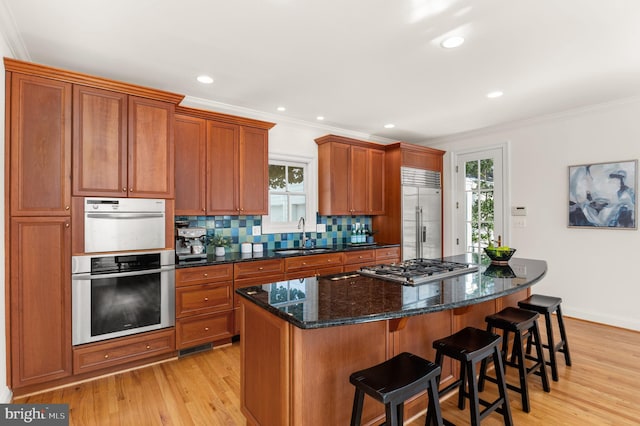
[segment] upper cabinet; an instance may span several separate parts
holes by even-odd
[[[7,73],[10,90],[7,94],[10,119],[10,137],[10,164],[9,169],[11,216],[48,216],[55,215],[66,216],[70,214],[71,192],[71,84],[41,77],[16,73]]]
[[[173,121],[174,104],[81,85],[74,85],[73,95],[74,103],[74,153],[73,196],[141,197],[156,198],[174,198]]]
[[[178,107],[175,121],[176,161],[176,204],[175,211],[177,215],[268,215],[268,130],[275,124],[185,107]]]
[[[319,211],[320,215],[376,215],[383,214],[385,210],[384,199],[384,179],[385,157],[384,146],[376,144],[333,135],[329,135],[316,139],[318,146],[318,177]]]

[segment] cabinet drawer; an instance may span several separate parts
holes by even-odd
[[[234,264],[234,278],[239,279],[257,277],[267,275],[276,275],[284,272],[282,259],[272,259],[274,260],[252,261],[242,262]]]
[[[82,346],[73,350],[74,375],[101,369],[138,360],[157,355],[174,351],[175,333],[173,328],[156,332],[146,333],[143,335],[118,339],[107,343],[99,343]]]
[[[231,308],[233,299],[232,295],[233,285],[231,281],[226,282],[197,285],[193,286],[183,287],[176,289],[176,318],[180,318],[185,316],[204,313],[210,313]]]
[[[342,265],[343,259],[342,253],[330,253],[332,254],[310,255],[289,258],[285,259],[286,272],[297,270],[306,269],[314,269],[327,267],[333,265]]]
[[[205,314],[177,320],[176,325],[176,346],[178,350],[232,337],[234,328],[233,315],[233,309],[225,312],[210,314]]]
[[[400,262],[400,247],[391,247],[389,248],[375,249],[376,263],[385,263]]]
[[[188,285],[209,283],[223,281],[231,281],[233,278],[233,264],[229,263],[230,264],[225,264],[209,266],[196,267],[176,269],[176,287]]]
[[[374,250],[357,250],[359,251],[344,252],[344,265],[359,263],[365,263],[371,261],[375,261],[376,255]]]

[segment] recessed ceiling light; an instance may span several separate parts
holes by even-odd
[[[197,81],[204,84],[212,84],[214,80],[213,79],[212,77],[205,75],[201,75],[197,77]]]
[[[389,129],[394,128],[395,126],[394,124],[388,123],[390,124],[386,124],[385,123],[384,128]]]
[[[487,98],[498,98],[504,95],[502,91],[493,91],[486,94]]]
[[[322,121],[326,118],[323,116],[318,116],[315,118],[319,121]]]
[[[448,37],[441,42],[441,46],[448,49],[455,48],[460,46],[464,43],[465,39],[463,37],[459,36],[450,36],[452,37]]]
[[[287,111],[286,110],[286,108],[282,106],[278,106],[280,107],[277,107],[277,110],[281,112]]]

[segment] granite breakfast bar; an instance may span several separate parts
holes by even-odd
[[[495,267],[484,258],[477,271],[415,286],[409,286],[351,273],[291,280],[236,290],[241,297],[242,329],[241,334],[241,406],[248,424],[274,425],[348,424],[353,400],[353,388],[349,382],[349,375],[354,371],[372,366],[405,351],[433,360],[436,354],[431,345],[434,340],[447,336],[467,326],[485,328],[484,318],[527,297],[530,287],[545,276],[547,268],[545,261],[513,258],[507,267]],[[384,417],[384,407],[365,397],[363,420],[367,425]],[[426,398],[419,396],[405,404],[405,419],[426,410]],[[450,361],[443,366],[442,385],[454,380]],[[446,258],[455,262],[477,263],[478,258],[463,255]]]

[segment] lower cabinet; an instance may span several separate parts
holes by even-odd
[[[139,335],[111,340],[103,342],[84,345],[74,348],[73,355],[74,375],[99,370],[172,352],[175,350],[175,336],[174,327]]]
[[[287,258],[285,260],[286,279],[293,279],[313,276],[326,275],[343,272],[343,252],[313,255],[309,255]]]
[[[375,264],[382,264],[397,263],[401,261],[400,256],[400,247],[389,247],[387,248],[381,248],[375,250]]]
[[[176,323],[176,350],[184,349],[208,343],[224,340],[230,340],[233,335],[233,264],[221,264],[210,266],[186,268],[176,270],[176,297],[175,301]]]
[[[71,270],[71,240],[70,217],[15,217],[11,219],[10,234],[11,250],[8,254],[10,261],[10,292],[7,306],[10,316],[10,328],[7,332],[10,340],[10,385],[14,389],[40,384],[67,377],[72,374],[71,337]]]
[[[344,272],[356,271],[365,266],[368,266],[376,264],[376,255],[375,250],[357,250],[359,251],[345,252],[344,255]]]

